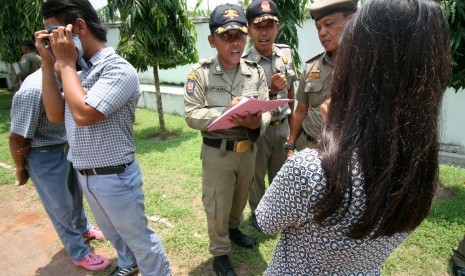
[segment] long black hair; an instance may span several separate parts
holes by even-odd
[[[353,158],[360,162],[364,178],[364,187],[366,195],[366,209],[360,220],[352,226],[348,234],[352,238],[387,236],[415,229],[428,214],[437,183],[438,171],[438,119],[442,98],[451,72],[449,27],[440,6],[432,0],[372,0],[362,7],[358,13],[347,23],[341,36],[333,78],[328,121],[323,132],[320,147],[322,164],[329,184],[323,198],[316,206],[316,221],[320,224],[342,207],[344,193],[351,190],[351,170],[353,166]]]
[[[84,20],[92,33],[94,34],[96,38],[103,42],[107,42],[106,36],[107,32],[100,20],[95,10],[91,4],[88,0],[47,0],[42,7],[42,18],[47,19],[53,17],[55,17],[65,24],[75,24],[76,20],[80,18]]]

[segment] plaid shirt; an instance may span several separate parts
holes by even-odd
[[[104,119],[91,126],[79,126],[75,123],[68,107],[65,110],[65,122],[70,148],[68,159],[73,162],[74,168],[81,169],[95,168],[119,165],[131,162],[135,159],[135,146],[133,138],[133,126],[135,119],[135,109],[141,93],[137,73],[133,66],[120,56],[111,48],[105,48],[94,55],[89,61],[91,66],[89,70],[83,70],[78,73],[83,86],[86,91],[85,102],[105,115]]]
[[[30,146],[33,148],[66,143],[66,135],[64,123],[58,124],[50,122],[46,117],[45,108],[43,104],[41,91],[42,87],[42,71],[39,69],[27,77],[21,86],[19,91],[15,93],[12,103],[11,112],[11,126],[10,131],[22,136],[27,139],[31,139]]]

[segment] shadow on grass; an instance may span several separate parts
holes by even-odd
[[[231,253],[228,255],[230,259],[232,265],[237,275],[245,276],[262,275],[267,268],[267,264],[259,250],[257,246],[252,249],[245,249],[233,244]],[[202,276],[215,275],[213,268],[213,256],[211,258],[203,262],[199,265],[190,271],[189,271],[188,275],[195,276]]]
[[[465,212],[465,205],[462,203],[465,202],[465,187],[460,187],[456,186],[449,190],[448,190],[452,195],[444,199],[440,199],[433,202],[431,209],[427,218],[431,222],[439,225],[453,223],[461,224],[465,224],[465,216],[463,215]]]
[[[164,152],[168,151],[173,148],[177,148],[187,141],[198,138],[199,134],[198,131],[190,130],[187,131],[181,127],[168,130],[167,136],[172,138],[163,141],[157,139],[153,139],[154,136],[160,135],[159,127],[156,126],[152,127],[146,127],[148,128],[134,130],[134,134],[137,150],[137,154],[142,155],[149,153],[153,151]]]

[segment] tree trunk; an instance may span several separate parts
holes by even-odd
[[[20,83],[19,82],[15,85],[14,81],[16,77],[16,72],[14,67],[12,63],[5,62],[5,66],[7,70],[11,84],[12,84],[12,89],[13,93],[19,90]]]
[[[158,66],[153,66],[154,78],[156,91],[155,91],[157,106],[157,110],[159,119],[160,129],[160,134],[163,139],[166,134],[166,130],[164,118],[163,107],[161,93],[160,88],[160,84],[158,70]]]

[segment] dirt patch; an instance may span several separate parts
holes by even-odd
[[[71,258],[64,249],[48,217],[32,184],[12,188],[5,185],[0,186],[1,199],[0,208],[0,242],[2,250],[0,252],[0,268],[3,275],[27,276],[34,275],[65,275],[70,276],[93,275],[107,275],[114,267],[108,268],[98,274],[94,274],[78,266],[74,265]],[[106,257],[112,259],[113,264],[116,265],[116,256],[111,246],[107,241],[103,242],[91,241],[89,244],[93,251]],[[98,244],[98,248],[93,247]]]
[[[454,195],[454,193],[448,189],[444,188],[440,184],[436,190],[435,194],[433,198],[433,201],[441,201],[449,199],[453,197]]]

